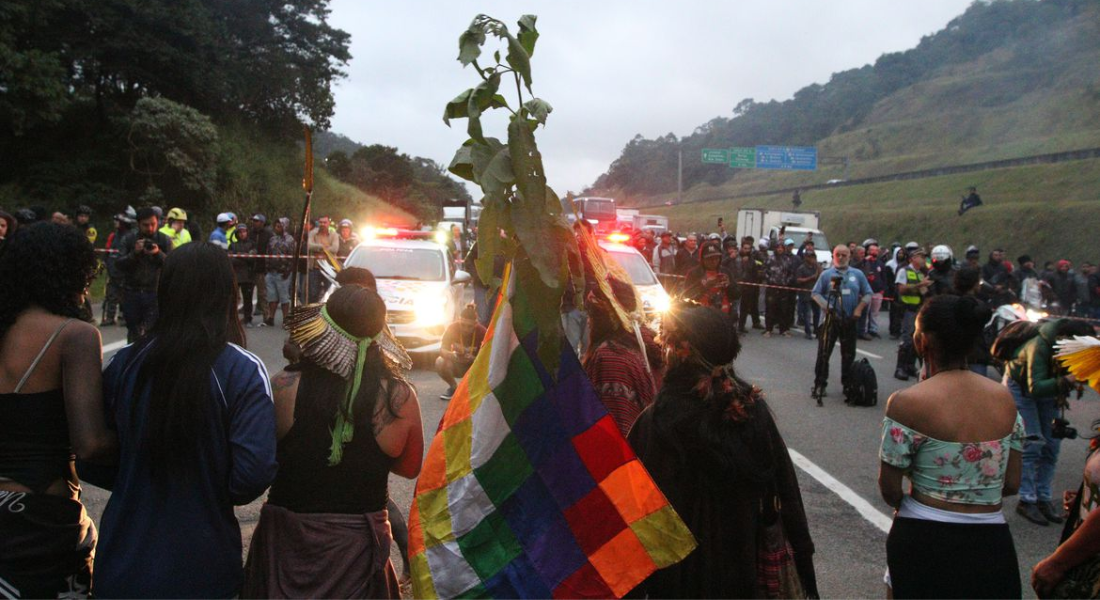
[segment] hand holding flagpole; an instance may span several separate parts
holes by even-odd
[[[300,225],[300,232],[298,242],[295,248],[293,263],[293,277],[290,288],[290,308],[292,312],[295,308],[297,299],[298,267],[303,251],[307,246],[307,227],[310,217],[313,183],[313,160],[311,138],[311,132],[308,126],[304,126],[305,148],[305,164],[303,182],[303,186],[306,195]],[[304,304],[309,304],[309,290],[308,286],[309,262],[307,257],[305,272],[306,297]]]

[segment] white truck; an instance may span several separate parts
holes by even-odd
[[[640,231],[652,231],[656,233],[664,232],[669,230],[669,217],[662,215],[652,215],[638,214],[633,217],[634,223],[634,229]]]
[[[634,228],[634,218],[640,214],[640,209],[632,209],[618,208],[616,211],[616,223],[615,228],[619,230],[630,230]]]
[[[769,248],[774,248],[779,241],[779,232],[783,230],[784,238],[792,239],[798,247],[811,235],[818,261],[824,268],[831,265],[831,248],[824,233],[820,230],[820,213],[816,211],[797,211],[755,208],[744,208],[738,211],[736,230],[737,240],[749,235],[757,240],[768,239]]]

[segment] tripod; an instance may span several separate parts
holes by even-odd
[[[828,364],[836,339],[832,334],[835,328],[839,328],[843,317],[839,314],[844,306],[840,302],[840,289],[841,277],[834,277],[831,282],[830,288],[827,298],[824,319],[818,331],[818,346],[815,367],[815,381],[811,391],[811,397],[816,400],[818,406],[823,406],[823,399],[825,395],[825,381],[828,375]]]

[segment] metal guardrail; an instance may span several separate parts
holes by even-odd
[[[699,198],[684,201],[680,204],[690,204],[713,201],[739,199],[782,194],[787,195],[795,192],[819,189],[832,189],[855,185],[935,177],[954,174],[1038,164],[1048,164],[1068,161],[1100,158],[1100,148],[1090,148],[1054,153],[960,165],[941,167],[847,180],[831,184],[813,184],[747,193]],[[662,203],[639,204],[635,208],[648,208],[666,206]]]

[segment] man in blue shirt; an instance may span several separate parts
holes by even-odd
[[[818,336],[819,344],[812,395],[822,407],[829,373],[829,362],[835,343],[839,339],[841,347],[842,373],[842,386],[847,394],[849,372],[855,358],[858,321],[872,297],[872,290],[863,272],[849,267],[851,252],[846,245],[838,245],[833,251],[833,266],[822,273],[813,289],[812,299],[825,310],[827,315]]]

